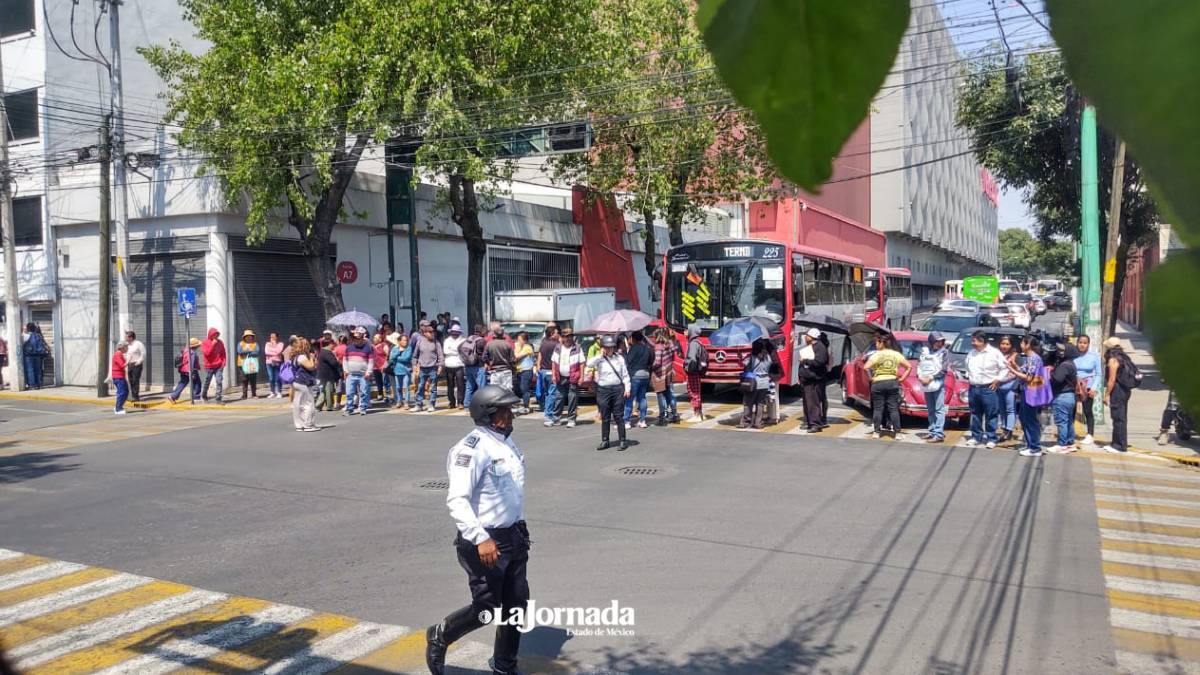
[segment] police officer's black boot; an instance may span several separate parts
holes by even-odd
[[[517,657],[521,634],[516,626],[497,626],[495,638],[493,658],[489,660],[489,664],[492,669],[493,675],[521,675],[517,669]]]
[[[469,605],[447,616],[441,623],[430,626],[426,632],[427,643],[426,652],[426,663],[432,675],[443,675],[448,646],[470,632],[484,625],[479,619],[474,608]]]

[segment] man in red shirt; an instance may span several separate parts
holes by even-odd
[[[220,332],[215,328],[210,328],[206,339],[201,346],[201,352],[205,374],[205,378],[202,395],[205,404],[209,399],[209,384],[215,377],[216,383],[216,400],[217,404],[223,404],[223,372],[227,362],[227,355],[225,345],[219,338]]]
[[[116,349],[111,361],[111,378],[116,389],[116,395],[115,414],[122,415],[126,414],[124,406],[129,394],[129,388],[126,376],[127,363],[125,354],[128,348],[127,343],[123,341],[117,344]]]

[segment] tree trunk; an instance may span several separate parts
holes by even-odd
[[[677,171],[673,177],[673,185],[675,192],[669,199],[666,216],[669,232],[671,247],[682,245],[684,243],[681,231],[682,222],[687,204],[686,192],[690,176],[686,171]]]
[[[1117,248],[1116,255],[1116,270],[1111,303],[1107,317],[1107,325],[1102,326],[1102,334],[1107,337],[1114,334],[1121,304],[1121,299],[1127,274],[1127,262],[1130,245],[1123,237]]]
[[[468,272],[467,277],[468,321],[472,327],[484,323],[483,300],[483,270],[486,253],[486,243],[479,220],[479,207],[473,180],[459,174],[452,174],[449,179],[449,195],[452,219],[459,226],[468,251]]]
[[[660,261],[657,252],[656,234],[654,228],[654,214],[653,209],[646,208],[642,215],[646,222],[646,228],[644,234],[645,251],[644,256],[644,263],[649,280],[648,297],[656,302],[660,299],[662,274]]]

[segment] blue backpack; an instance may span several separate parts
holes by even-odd
[[[295,381],[297,368],[292,360],[282,362],[278,376],[280,383],[290,385]]]

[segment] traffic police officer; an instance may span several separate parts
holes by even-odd
[[[512,406],[520,400],[510,390],[489,384],[474,394],[468,409],[477,427],[450,449],[447,461],[449,484],[447,504],[459,530],[455,542],[459,563],[467,573],[472,602],[427,629],[426,661],[432,675],[442,675],[448,647],[466,634],[490,622],[500,613],[508,621],[514,608],[526,609],[529,593],[526,572],[530,542],[523,516],[524,455],[510,437],[513,427]],[[492,667],[494,675],[516,675],[520,634],[516,625],[498,625],[496,631]]]

